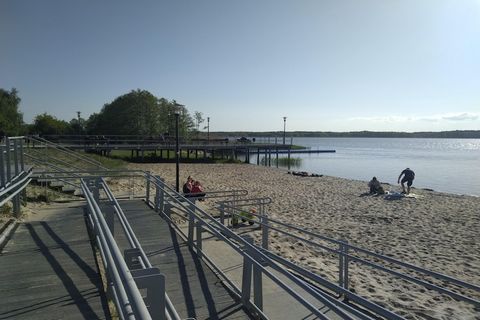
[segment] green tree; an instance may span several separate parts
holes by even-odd
[[[23,125],[23,114],[18,110],[19,104],[21,100],[18,95],[18,91],[14,88],[9,91],[0,88],[0,132],[0,136],[4,134],[8,136],[15,136],[23,133],[24,128]]]
[[[179,121],[180,133],[183,137],[188,137],[189,133],[193,127],[193,121],[186,108],[176,103],[175,100],[169,101],[164,98],[158,98],[146,90],[137,89],[117,98],[110,103],[104,105],[101,111],[97,114],[92,114],[86,123],[87,133],[92,134],[117,135],[146,135],[157,136],[162,134],[166,134],[172,136],[175,134],[175,114],[177,111],[180,115]]]
[[[31,128],[32,133],[43,135],[61,134],[65,134],[69,132],[70,125],[66,121],[60,120],[53,116],[46,113],[44,113],[36,116],[33,124]]]

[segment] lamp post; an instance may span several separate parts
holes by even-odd
[[[179,119],[181,107],[184,107],[184,105],[178,104],[174,99],[175,115],[175,122],[176,142],[176,146],[175,150],[176,150],[175,154],[176,164],[176,191],[179,192],[179,163],[180,159],[179,142]]]
[[[179,155],[180,157],[179,150],[179,113],[177,110],[175,113],[175,121],[176,141],[176,146],[175,150],[176,150],[175,154],[176,160],[176,191],[179,192]]]
[[[283,143],[285,146],[286,131],[286,121],[287,117],[283,117],[284,122],[284,126],[283,139]]]
[[[209,127],[210,117],[207,117],[207,142],[209,145]]]

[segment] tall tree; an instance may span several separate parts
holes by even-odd
[[[201,123],[204,122],[203,113],[198,111],[196,111],[195,110],[194,115],[195,122],[196,128],[197,137],[200,130],[199,129]]]
[[[2,135],[13,136],[21,134],[23,131],[23,114],[18,110],[19,104],[21,100],[18,95],[18,91],[14,88],[9,91],[0,88],[0,132],[0,136]]]
[[[60,120],[53,116],[46,113],[44,113],[36,116],[33,124],[31,128],[32,133],[43,135],[47,135],[64,134],[68,133],[70,126],[66,121]]]
[[[175,112],[180,113],[179,123],[181,136],[186,137],[193,127],[193,121],[186,108],[177,104],[174,100],[169,102],[167,99],[156,97],[148,91],[138,89],[116,98],[115,100],[110,103],[104,105],[101,111],[97,114],[92,114],[88,120],[86,126],[89,134],[131,135],[149,135],[154,136],[165,134],[172,136],[175,134]]]

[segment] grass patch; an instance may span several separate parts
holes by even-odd
[[[101,163],[101,165],[109,169],[116,170],[122,169],[122,168],[126,167],[128,163],[122,158],[120,157],[108,157],[97,155],[98,154],[85,153],[84,155],[88,157]]]
[[[278,160],[275,158],[271,158],[272,165],[277,165],[278,161],[278,166],[289,167],[287,166],[294,167],[300,167],[302,163],[302,159],[300,158],[296,158],[290,157],[292,158],[284,157],[279,157]],[[260,162],[262,166],[268,163],[268,159],[264,157],[263,157]]]

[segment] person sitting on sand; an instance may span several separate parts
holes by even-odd
[[[183,186],[183,192],[186,198],[192,196],[188,194],[192,193],[193,183],[193,178],[190,176],[188,176],[187,180]]]
[[[191,190],[192,196],[196,198],[203,198],[198,200],[200,201],[203,201],[205,196],[204,188],[203,187],[199,181],[195,181]]]
[[[368,184],[369,189],[370,187],[370,194],[384,194],[384,190],[380,183],[377,179],[376,177],[373,177],[371,181]]]
[[[410,194],[410,188],[412,184],[415,177],[415,175],[414,171],[409,168],[406,168],[406,169],[402,171],[398,178],[397,184],[401,182],[402,190],[403,190],[402,193]],[[407,191],[405,191],[405,188],[404,183],[407,182]],[[403,178],[400,182],[400,179],[402,176],[403,174]]]

